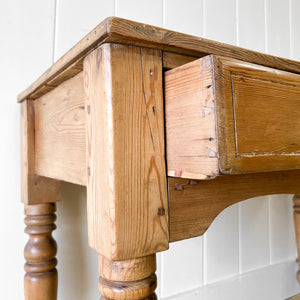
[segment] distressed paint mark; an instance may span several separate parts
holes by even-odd
[[[298,152],[284,152],[280,153],[274,152],[269,152],[257,153],[255,152],[251,153],[237,154],[237,157],[245,157],[262,156],[295,156],[300,155],[300,151],[296,151]]]
[[[231,168],[232,169],[223,170],[222,173],[224,175],[230,175],[231,174],[233,169]]]
[[[206,147],[206,153],[208,157],[213,158],[217,158],[218,157],[217,152],[213,150],[208,147]]]
[[[190,141],[214,141],[214,138],[212,137],[207,137],[209,138],[203,138],[193,139]]]
[[[182,171],[175,171],[174,174],[176,177],[181,177],[182,175]]]
[[[214,108],[212,107],[204,107],[204,117],[207,117],[205,116],[212,114],[210,113],[214,113]]]

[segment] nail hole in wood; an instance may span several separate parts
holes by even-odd
[[[90,114],[90,104],[89,106],[88,104],[87,109],[88,114]]]
[[[188,179],[187,184],[192,185],[197,185],[197,181],[195,180],[189,180]]]
[[[158,210],[157,214],[158,216],[162,216],[165,215],[165,209],[163,207],[159,207]]]
[[[185,188],[180,184],[176,183],[175,186],[175,190],[180,191],[181,191]]]
[[[156,114],[156,110],[155,106],[152,107],[153,112],[154,116]]]

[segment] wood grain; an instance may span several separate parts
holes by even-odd
[[[86,57],[84,64],[87,114],[87,161],[89,174],[87,183],[89,243],[97,252],[112,260],[124,260],[148,255],[168,248],[168,212],[166,179],[164,155],[164,126],[162,84],[162,55],[160,51],[113,44],[108,44],[102,46]]]
[[[283,170],[300,169],[300,125],[299,121],[300,93],[300,75],[222,57],[214,57],[215,98],[216,98],[219,162],[220,173],[225,174],[230,173],[234,174]]]
[[[86,129],[85,122],[86,115],[85,110],[85,98],[83,84],[83,72],[64,82],[59,86],[35,101],[35,149],[36,173],[39,175],[83,185],[85,185],[87,179],[86,166],[85,133]]]
[[[167,140],[167,155],[168,175],[178,177],[197,179],[206,179],[213,178],[219,175],[248,173],[296,169],[300,168],[300,128],[298,108],[300,107],[300,75],[248,63],[228,58],[213,56],[208,56],[169,71],[165,73],[166,132]]]
[[[175,178],[169,177],[168,181],[169,187],[169,207],[170,229],[170,242],[176,241],[204,234],[207,229],[219,213],[227,207],[240,201],[254,197],[272,194],[296,194],[300,192],[300,170],[288,171],[222,176],[210,180],[189,180],[181,178]]]
[[[134,282],[119,282],[109,281],[103,278],[99,278],[99,284],[98,284],[100,292],[104,297],[104,299],[115,300],[151,300],[157,299],[154,293],[157,286],[157,278],[155,274],[147,278]]]
[[[30,100],[33,105],[35,124],[35,151],[32,150],[35,155],[35,167],[37,175],[43,176],[74,183],[82,185],[86,185],[87,180],[85,134],[86,127],[85,122],[86,117],[83,81],[83,72],[80,73],[62,83],[44,95],[34,101]],[[173,67],[178,66],[196,58],[172,53],[164,53],[164,67]]]
[[[213,41],[176,32],[115,17],[111,17],[106,19],[96,27],[76,45],[52,66],[29,87],[18,96],[18,101],[20,102],[26,99],[36,99],[58,85],[61,82],[73,76],[82,70],[80,66],[84,57],[93,50],[106,42],[140,46],[158,49],[170,52],[200,57],[208,54],[221,55],[283,70],[300,73],[300,63],[290,60],[269,55]]]
[[[163,54],[163,67],[166,69],[171,69],[176,68],[183,65],[198,59],[200,57],[197,57],[185,55],[169,52],[164,51]]]
[[[165,103],[167,154],[167,167],[169,176],[199,179],[205,179],[216,176],[219,172],[218,165],[218,150],[216,128],[214,82],[212,58],[208,56],[193,62],[172,70],[165,73]]]
[[[26,204],[31,204],[47,202],[55,202],[59,200],[60,196],[60,183],[53,179],[36,175],[35,166],[36,166],[35,162],[35,117],[34,102],[31,100],[26,100],[21,105],[21,201]]]
[[[235,130],[236,156],[266,155],[280,155],[297,153],[300,149],[300,134],[298,134],[300,129],[299,116],[297,112],[300,106],[300,75],[298,86],[287,85],[281,82],[275,82],[273,77],[270,81],[264,80],[259,80],[248,77],[232,74],[231,76],[234,101],[235,123]],[[289,134],[289,128],[293,128],[293,134]]]
[[[105,300],[106,299],[120,300],[127,299],[145,299],[150,296],[153,298],[157,280],[155,275],[156,267],[156,254],[151,255],[135,259],[120,261],[111,261],[103,256],[99,255],[99,272],[100,276],[99,283],[99,289]]]
[[[112,261],[108,259],[101,255],[98,256],[98,269],[100,276],[108,280],[117,281],[135,281],[146,278],[150,276],[155,273],[156,269],[156,255],[155,254],[146,256],[134,259],[119,261]]]
[[[27,205],[25,207],[25,212],[26,216],[25,221],[26,227],[25,231],[29,236],[29,240],[25,247],[24,255],[26,260],[25,267],[26,274],[24,279],[25,299],[28,300],[37,300],[41,299],[41,294],[43,300],[57,300],[57,287],[58,279],[56,267],[57,263],[56,255],[57,251],[57,245],[51,234],[56,228],[54,223],[56,219],[55,212],[56,208],[54,203],[43,203],[45,204]]]

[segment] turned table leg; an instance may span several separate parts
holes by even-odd
[[[25,297],[26,300],[57,300],[57,283],[58,279],[56,267],[57,263],[56,257],[57,247],[56,243],[52,236],[52,231],[56,229],[56,225],[54,223],[56,219],[55,211],[57,206],[53,203],[46,203],[44,204],[25,205],[25,223],[27,226],[25,231],[29,236],[29,240],[25,247],[24,255],[26,260],[25,267],[26,274],[24,279]]]
[[[156,269],[156,254],[134,259],[119,261],[112,261],[99,254],[99,272],[100,276],[99,281],[99,289],[102,296],[101,300],[107,299],[114,300],[122,300],[129,299],[133,300],[142,299],[157,299],[155,292],[157,281],[155,273]]]

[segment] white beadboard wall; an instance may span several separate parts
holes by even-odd
[[[0,74],[2,106],[0,112],[0,129],[2,145],[0,155],[2,200],[0,233],[2,238],[0,287],[2,299],[23,300],[23,248],[27,239],[23,233],[23,207],[20,203],[19,134],[19,107],[16,103],[16,95],[36,78],[104,18],[114,15],[163,27],[293,59],[300,60],[300,0],[153,0],[149,1],[133,0],[13,0],[0,2]],[[171,244],[169,251],[157,255],[158,261],[157,275],[159,280],[157,292],[160,299],[189,300],[264,299],[281,300],[300,292],[295,278],[296,266],[296,248],[292,216],[292,201],[290,195],[277,195],[251,199],[228,208],[220,214],[204,236]],[[85,189],[79,186],[63,183],[63,199],[58,205],[58,230],[54,233],[59,246],[59,300],[82,300],[99,299],[97,287],[97,255],[87,245]]]

